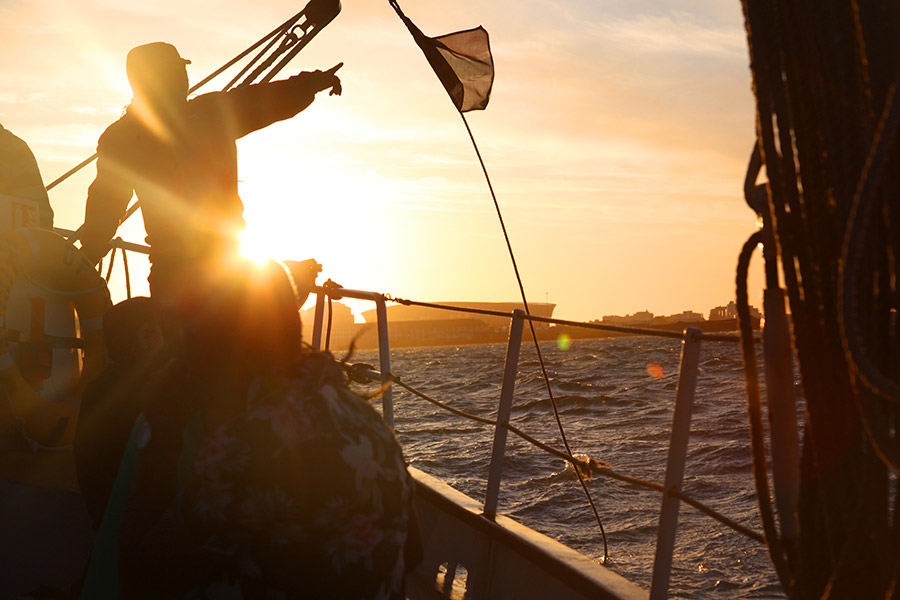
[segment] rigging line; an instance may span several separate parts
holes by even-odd
[[[531,314],[513,250],[498,201],[487,170],[476,141],[463,112],[458,111],[468,133],[477,157],[482,168],[494,205],[504,237],[514,271],[526,314]],[[553,394],[533,322],[529,320],[528,322],[543,377],[548,395],[561,437],[567,452],[572,453],[570,448],[559,413],[558,407]],[[604,548],[603,562],[608,561],[608,546],[604,527],[597,508],[581,473],[576,468],[576,475],[593,512],[601,532]]]
[[[272,39],[267,46],[242,73],[237,76],[234,81],[236,81],[245,72],[269,50],[278,42],[278,45],[271,54],[259,63],[256,67],[237,87],[243,87],[251,84],[272,66],[277,60],[297,43],[299,39],[293,32],[293,27],[285,27],[279,36]],[[280,63],[267,76],[264,81],[268,80],[284,66]]]
[[[110,257],[109,263],[107,268],[107,272],[105,278],[105,282],[108,284],[110,280],[114,264],[115,264],[115,257],[117,252],[117,248],[113,247]]]
[[[505,423],[501,425],[521,438],[550,454],[562,459],[572,464],[576,472],[584,468],[590,475],[601,475],[640,487],[676,497],[715,520],[760,543],[765,543],[764,536],[709,507],[674,487],[667,490],[659,483],[629,476],[612,470],[607,463],[602,463],[593,459],[581,459],[556,449],[534,438],[510,423]],[[497,421],[469,413],[450,406],[408,385],[392,373],[389,377],[391,382],[396,384],[413,394],[441,408],[458,416],[491,426],[497,426]],[[344,369],[351,372],[353,365],[344,364]]]
[[[126,289],[126,298],[131,300],[131,289],[130,274],[126,248],[121,248]],[[121,241],[121,236],[117,240]]]
[[[508,318],[512,318],[512,313],[508,312],[474,308],[470,307],[455,306],[433,303],[422,302],[393,297],[388,294],[384,299],[397,303],[408,306],[412,305],[445,310],[490,316],[494,316]]]
[[[224,89],[229,89],[238,83],[239,80],[264,57],[279,40],[280,37],[286,35],[290,29],[300,17],[302,13],[298,13],[287,21],[276,31],[269,34],[269,40],[265,47],[238,72],[226,85]],[[255,76],[247,78],[241,85],[250,83]]]
[[[683,332],[660,329],[637,328],[628,326],[617,326],[591,322],[590,323],[568,320],[542,317],[534,315],[527,315],[528,320],[537,322],[610,332],[634,335],[661,337],[682,340],[684,336]],[[395,297],[385,293],[386,300],[408,306],[418,306],[451,311],[502,317],[512,318],[512,313],[499,311],[418,301]],[[733,334],[723,333],[699,333],[696,339],[724,342],[740,342],[739,337]],[[758,335],[754,335],[754,341],[760,341]]]
[[[769,490],[759,379],[754,345],[752,341],[747,285],[749,264],[754,250],[763,239],[762,231],[757,231],[750,236],[742,248],[739,257],[736,275],[736,300],[739,322],[742,334],[742,351],[746,388],[754,480],[765,538],[773,564],[785,590],[790,590],[793,579],[789,560],[775,523],[774,513]]]

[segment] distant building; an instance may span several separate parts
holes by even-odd
[[[625,325],[648,324],[654,320],[654,314],[646,310],[645,310],[633,314],[624,316],[610,315],[603,316],[602,321],[603,324],[618,325]]]
[[[709,320],[736,319],[738,315],[736,303],[732,301],[726,306],[721,306],[711,309],[709,315]],[[761,318],[762,314],[759,310],[751,306],[749,310],[751,317],[756,318]]]
[[[658,316],[653,318],[651,324],[655,325],[660,324],[676,323],[697,322],[704,321],[704,316],[700,313],[686,310],[680,313],[664,316]]]
[[[727,306],[719,306],[711,309],[709,315],[709,320],[719,320],[735,318],[737,315],[736,306],[734,302],[730,302]]]

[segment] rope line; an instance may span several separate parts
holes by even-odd
[[[608,325],[599,323],[590,323],[531,315],[524,317],[530,321],[574,327],[578,328],[633,335],[644,335],[682,340],[683,333],[669,330],[638,328],[623,326]],[[411,300],[385,294],[384,298],[389,301],[408,306],[418,306],[450,311],[501,317],[512,319],[512,313],[479,308],[454,306],[437,303]],[[733,334],[721,333],[699,333],[696,338],[704,340],[740,343],[740,337]]]
[[[667,490],[659,483],[630,476],[612,470],[608,464],[591,458],[580,458],[552,447],[528,434],[510,423],[505,423],[501,426],[540,449],[573,465],[575,471],[590,480],[594,475],[599,475],[678,498],[711,518],[759,543],[766,543],[763,535],[741,524],[673,487]],[[496,427],[498,421],[460,410],[436,399],[407,384],[400,377],[389,373],[389,380],[415,395],[455,415],[480,423]],[[348,371],[353,370],[354,365],[344,365]]]
[[[888,377],[870,356],[860,322],[860,302],[859,298],[860,264],[864,258],[864,248],[869,239],[867,235],[873,213],[883,198],[878,195],[881,187],[884,169],[888,164],[900,127],[900,103],[896,99],[900,85],[900,63],[894,79],[888,90],[883,109],[851,205],[842,247],[842,259],[839,264],[838,313],[841,338],[847,359],[857,376],[872,392],[892,402],[900,402],[900,383]]]
[[[526,314],[531,315],[523,284],[499,204],[487,170],[476,141],[463,112],[458,111],[469,135],[486,180],[503,234]],[[571,454],[570,446],[566,436],[540,347],[533,321],[529,320],[528,323],[548,396],[558,428],[562,440],[567,452]],[[608,546],[604,527],[597,508],[580,471],[576,469],[579,482],[594,514],[600,530],[604,548],[603,560],[604,564],[608,558]]]
[[[104,279],[107,284],[109,283],[115,262],[115,257],[117,252],[117,248],[113,247],[111,252],[106,274]]]
[[[736,274],[736,303],[742,335],[742,351],[746,388],[753,472],[761,519],[769,553],[779,578],[785,588],[790,590],[791,571],[789,562],[776,526],[769,488],[760,387],[754,346],[750,337],[751,323],[747,288],[747,283],[750,260],[754,251],[763,238],[762,231],[757,231],[748,238],[740,252]]]

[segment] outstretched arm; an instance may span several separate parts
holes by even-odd
[[[275,122],[293,117],[311,104],[318,92],[330,90],[329,95],[338,95],[342,93],[341,82],[336,73],[344,63],[340,63],[326,71],[305,71],[284,80],[247,86],[219,94],[210,94],[206,97],[222,102],[221,108],[227,115],[227,121],[234,127],[233,136],[239,138],[251,132],[265,127]]]

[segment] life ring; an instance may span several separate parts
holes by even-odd
[[[40,229],[19,229],[0,234],[0,386],[5,389],[13,415],[24,420],[24,433],[34,441],[44,446],[61,446],[71,444],[74,438],[79,406],[71,400],[51,401],[40,396],[26,380],[10,352],[10,337],[7,327],[7,315],[10,293],[17,280],[24,277],[44,288],[68,298],[74,306],[78,320],[83,353],[81,372],[67,397],[80,398],[85,386],[105,368],[105,357],[102,320],[111,303],[109,292],[105,282],[88,258],[67,240],[52,231]],[[0,391],[0,402],[4,398]]]

